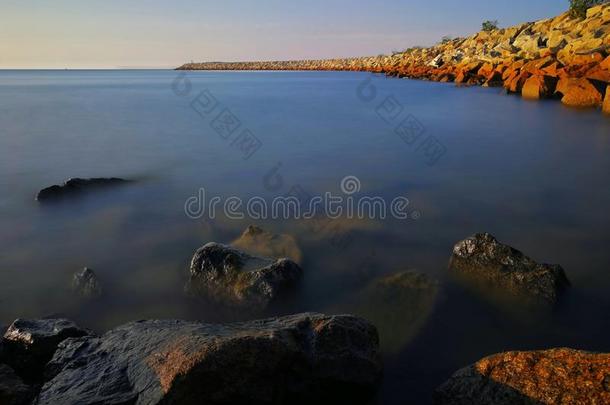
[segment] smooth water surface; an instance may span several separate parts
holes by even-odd
[[[386,368],[380,403],[428,403],[433,389],[460,367],[497,351],[564,346],[609,352],[610,311],[610,121],[598,112],[566,109],[558,102],[529,102],[514,96],[501,95],[499,89],[457,88],[453,85],[394,79],[353,72],[191,72],[185,77],[174,71],[0,71],[0,325],[19,317],[67,316],[98,331],[141,318],[181,318],[220,322],[258,317],[186,297],[183,290],[193,250],[210,241],[230,243],[252,222],[274,232],[294,234],[302,248],[305,279],[292,301],[269,310],[269,315],[299,311],[346,312],[368,305],[359,293],[368,282],[396,271],[414,269],[440,281],[437,297],[424,308],[405,307],[404,321],[395,317],[384,328],[380,340],[393,342],[392,350],[384,350]],[[448,280],[447,265],[454,242],[484,230],[542,262],[559,263],[565,268],[573,287],[555,312],[534,321],[502,309]],[[405,195],[410,201],[410,219],[336,220],[315,226],[303,221],[256,221],[249,219],[191,219],[184,213],[185,201],[203,187],[208,195],[271,198],[304,189],[309,195],[340,191],[339,184],[346,175],[359,178],[362,194],[387,199]],[[41,205],[34,198],[39,189],[75,177],[107,177],[111,175],[136,180],[127,186],[101,190],[55,204]],[[72,274],[85,266],[97,271],[106,293],[99,301],[83,301],[69,291]],[[242,125],[227,140],[211,126],[213,119],[226,108]],[[231,138],[248,128],[261,144],[252,156]],[[394,129],[407,116],[421,138],[402,139]],[[434,142],[444,152],[435,163],[420,141]],[[201,104],[211,96],[219,103],[212,113],[201,112]],[[381,318],[394,303],[375,304]]]

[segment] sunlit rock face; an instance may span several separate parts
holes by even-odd
[[[492,355],[456,372],[451,378],[437,389],[434,396],[436,405],[561,405],[610,404],[610,354],[593,353],[563,348],[543,351],[509,352]]]

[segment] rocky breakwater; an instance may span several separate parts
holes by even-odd
[[[112,330],[101,336],[92,335],[65,320],[44,320],[16,321],[1,342],[12,344],[17,338],[24,351],[3,353],[0,362],[0,404],[201,404],[258,404],[331,403],[366,403],[375,392],[382,372],[377,331],[373,325],[363,319],[347,315],[330,316],[313,313],[304,313],[290,316],[230,324],[210,324],[172,320],[154,320],[133,322]],[[33,369],[13,368],[13,363],[27,364]],[[36,371],[36,380],[30,380],[26,375],[32,370]]]
[[[554,18],[531,22],[508,28],[480,32],[469,37],[452,39],[427,48],[417,47],[387,56],[317,60],[222,63],[224,62],[189,63],[177,68],[181,70],[313,70],[364,71],[387,74],[393,76],[456,83],[462,85],[480,85],[505,88],[508,93],[520,94],[529,99],[558,98],[566,105],[576,107],[601,108],[610,115],[610,3],[589,8],[585,19],[574,17],[567,12]]]

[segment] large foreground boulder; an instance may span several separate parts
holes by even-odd
[[[0,404],[5,405],[25,405],[30,403],[36,393],[33,388],[25,383],[14,371],[12,368],[4,364],[0,364]]]
[[[470,282],[483,289],[487,289],[524,299],[529,302],[555,304],[562,291],[569,286],[569,282],[562,267],[558,265],[540,264],[512,247],[500,243],[491,235],[487,233],[480,233],[457,243],[454,247],[449,266],[450,270]]]
[[[64,319],[47,319],[29,320],[17,319],[9,327],[2,340],[2,361],[9,365],[22,377],[28,381],[36,381],[40,380],[46,364],[52,357],[60,342],[68,338],[85,336],[91,333],[77,326],[74,322]]]
[[[73,404],[265,404],[328,403],[333,400],[343,403],[363,403],[374,393],[382,368],[378,351],[378,336],[374,326],[362,319],[347,315],[331,316],[310,313],[235,324],[210,324],[180,321],[140,321],[117,328],[98,338],[69,339],[62,343],[46,370],[48,379],[39,396],[38,405]]]
[[[610,354],[598,354],[562,348],[543,351],[517,352],[500,353],[485,358],[472,365],[458,371],[446,382],[437,389],[434,396],[436,405],[565,405],[610,404]]]
[[[119,178],[90,178],[86,179],[80,178],[72,178],[60,185],[55,185],[42,189],[37,195],[36,200],[43,202],[55,200],[66,197],[76,195],[88,190],[127,183],[129,181]]]
[[[208,243],[196,251],[190,265],[190,279],[186,290],[224,303],[260,308],[264,308],[286,290],[294,286],[302,276],[302,270],[296,263],[289,259],[276,259],[256,257],[231,247],[216,243]]]

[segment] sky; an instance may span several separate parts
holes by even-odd
[[[305,59],[375,55],[418,45],[432,45],[444,36],[465,36],[478,31],[484,19],[498,20],[501,27],[558,15],[567,9],[569,0],[434,0],[302,0],[84,0],[0,0],[0,68],[160,68],[175,67],[189,61],[233,61]]]

